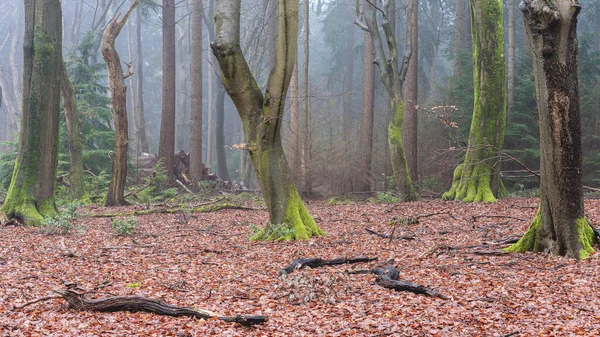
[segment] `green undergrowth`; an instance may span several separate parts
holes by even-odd
[[[66,235],[74,231],[80,233],[84,231],[84,227],[75,223],[75,220],[81,215],[78,210],[82,205],[75,203],[71,203],[66,206],[57,216],[51,217],[45,217],[42,222],[42,231],[47,234]]]

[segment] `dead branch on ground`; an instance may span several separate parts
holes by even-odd
[[[284,268],[280,270],[279,274],[289,274],[295,270],[305,267],[310,267],[312,268],[327,265],[335,265],[348,264],[368,262],[372,261],[377,260],[377,257],[372,258],[368,257],[358,257],[356,258],[339,258],[330,260],[326,260],[319,258],[299,258],[294,260],[291,264]]]

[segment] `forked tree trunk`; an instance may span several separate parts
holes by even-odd
[[[412,53],[411,39],[405,39],[404,53],[400,69],[398,63],[398,51],[393,26],[390,21],[390,1],[382,1],[381,5],[377,10],[381,15],[381,26],[378,21],[374,2],[363,0],[363,20],[357,20],[356,24],[364,30],[369,32],[372,40],[375,57],[374,62],[378,67],[380,76],[389,96],[390,115],[392,119],[388,127],[388,141],[392,166],[394,173],[394,180],[398,194],[403,201],[412,201],[418,198],[413,186],[407,163],[402,140],[402,128],[404,120],[404,100],[402,88]],[[385,49],[380,33],[380,28],[384,31],[387,47]],[[406,27],[414,27],[413,22]],[[409,30],[406,36],[412,36]],[[415,19],[414,15],[411,20]]]
[[[21,127],[19,141],[18,154],[11,182],[4,205],[0,209],[0,218],[17,219],[21,220],[27,225],[41,225],[44,216],[53,216],[57,214],[54,192],[54,187],[57,173],[59,133],[60,83],[62,64],[62,14],[59,0],[26,0],[24,4],[25,21],[23,76],[23,94]]]
[[[503,145],[506,120],[506,85],[504,47],[503,10],[503,4],[501,0],[484,1],[480,0],[470,0],[471,11],[474,71],[473,75],[474,87],[474,108],[467,152],[463,163],[458,165],[454,172],[452,186],[442,197],[446,200],[461,200],[465,202],[495,202],[497,197],[501,197],[505,192],[499,177],[500,162],[497,154]]]
[[[79,112],[75,93],[65,66],[63,61],[61,71],[61,90],[63,98],[63,106],[64,110],[68,136],[69,160],[69,180],[71,196],[72,200],[85,204],[92,203],[85,189],[82,150],[82,140],[80,130]]]
[[[112,162],[112,173],[111,180],[107,194],[103,202],[103,206],[119,206],[128,204],[124,198],[124,194],[127,172],[128,131],[127,110],[126,102],[127,90],[124,80],[133,74],[130,68],[128,74],[124,74],[121,65],[120,58],[115,48],[115,41],[134,8],[138,5],[139,0],[134,1],[122,20],[119,21],[120,13],[117,14],[104,30],[102,41],[102,54],[108,68],[108,77],[112,100],[112,104],[115,126],[115,145]]]
[[[540,129],[540,208],[527,233],[515,244],[506,250],[520,252],[526,251],[543,252],[577,258],[583,258],[593,252],[594,233],[584,216],[584,210],[581,167],[582,163],[581,124],[580,119],[577,69],[578,48],[576,37],[577,16],[582,6],[577,1],[567,0],[541,0],[531,3],[521,2],[519,7],[524,13],[525,28],[533,55],[534,73],[536,85],[536,98],[538,105]]]
[[[202,177],[202,119],[203,115],[202,102],[203,97],[202,92],[202,38],[203,34],[202,23],[202,0],[191,0],[191,36],[190,75],[191,79],[190,110],[190,162],[189,173],[192,181],[200,181]]]
[[[175,134],[175,120],[176,98],[175,92],[176,84],[176,66],[175,61],[176,57],[175,46],[175,5],[174,0],[163,0],[162,10],[163,16],[162,32],[163,34],[163,67],[162,96],[162,108],[159,147],[159,157],[169,181],[174,182],[174,168]]]
[[[306,209],[294,184],[283,149],[280,134],[286,94],[296,58],[298,29],[298,0],[279,0],[276,62],[270,74],[266,91],[263,95],[242,53],[240,46],[240,0],[220,0],[217,5],[217,13],[215,17],[217,38],[211,45],[214,53],[220,64],[223,83],[228,93],[231,97],[240,115],[247,138],[248,150],[255,169],[270,216],[270,224],[257,234],[253,239],[304,239],[324,233],[316,224]],[[272,230],[274,225],[285,225],[289,230],[284,232]]]

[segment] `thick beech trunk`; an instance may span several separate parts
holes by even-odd
[[[581,167],[582,161],[581,127],[579,105],[577,66],[578,51],[576,35],[577,16],[581,8],[577,1],[565,0],[542,0],[532,3],[521,2],[519,8],[523,11],[526,31],[532,52],[536,85],[536,99],[538,103],[540,130],[540,208],[527,233],[515,244],[506,250],[520,252],[526,251],[543,252],[577,258],[583,258],[593,251],[592,245],[595,240],[594,233],[584,216],[584,210]]]
[[[505,193],[499,177],[499,169],[498,150],[502,148],[506,121],[506,81],[505,70],[503,16],[503,5],[501,0],[484,1],[478,0],[470,0],[471,10],[474,72],[473,76],[474,84],[474,108],[467,152],[463,163],[455,169],[451,189],[443,195],[443,199],[450,200],[461,200],[467,202],[493,202]]]
[[[405,201],[412,201],[418,198],[414,189],[408,168],[402,140],[402,127],[404,120],[404,100],[402,88],[412,54],[411,39],[405,39],[404,53],[400,69],[398,63],[398,51],[393,26],[390,22],[390,1],[383,1],[378,11],[382,14],[380,25],[375,12],[374,4],[370,1],[364,0],[363,5],[362,20],[357,20],[356,24],[364,30],[369,32],[372,40],[375,57],[374,62],[378,67],[381,79],[388,93],[390,100],[389,104],[391,121],[388,127],[388,140],[395,184],[401,199]],[[387,47],[385,49],[380,33],[380,27],[384,34]],[[406,27],[413,27],[415,23],[410,23]],[[406,36],[412,36],[409,30]],[[412,16],[411,21],[415,20],[416,16]]]
[[[25,22],[23,76],[23,94],[21,127],[19,141],[18,154],[11,182],[4,205],[0,209],[0,218],[18,219],[29,225],[41,225],[44,216],[54,216],[57,212],[54,194],[54,187],[57,173],[59,133],[60,83],[62,64],[62,14],[59,0],[26,0],[24,4]]]
[[[70,164],[69,169],[69,180],[71,196],[73,200],[84,204],[92,203],[85,190],[82,150],[82,141],[80,127],[79,112],[75,93],[71,82],[63,62],[61,70],[61,90],[63,98],[63,106],[64,110],[68,136],[69,160]]]
[[[162,108],[159,147],[159,157],[169,181],[173,181],[174,177],[174,158],[173,154],[175,150],[175,120],[176,98],[175,92],[176,84],[176,66],[175,61],[176,57],[175,38],[175,5],[174,0],[163,0],[162,6],[163,20],[162,29],[163,37],[163,71],[162,94]]]
[[[191,44],[190,67],[191,84],[190,111],[190,162],[189,173],[192,181],[200,181],[202,177],[202,119],[203,115],[202,102],[203,97],[202,92],[203,88],[202,83],[202,57],[203,59],[202,44],[203,31],[202,26],[202,0],[191,0]]]
[[[316,224],[306,209],[294,184],[283,149],[280,136],[285,99],[296,58],[298,29],[298,0],[279,0],[278,15],[278,28],[276,62],[270,74],[266,91],[263,95],[242,53],[240,46],[240,0],[220,0],[217,5],[217,13],[215,17],[217,38],[211,45],[214,53],[220,64],[223,83],[239,112],[247,139],[248,149],[269,212],[270,222],[254,239],[304,239],[324,233]],[[272,230],[272,226],[287,224],[289,231],[282,233]]]
[[[119,206],[128,204],[124,198],[124,194],[127,172],[128,131],[127,110],[126,102],[127,90],[124,80],[132,75],[131,68],[127,74],[123,74],[120,58],[115,48],[115,41],[133,10],[140,1],[136,0],[131,6],[121,21],[119,12],[104,30],[102,41],[102,54],[108,68],[108,77],[112,100],[112,104],[115,126],[115,145],[112,162],[112,173],[111,180],[107,194],[103,202],[103,206]]]

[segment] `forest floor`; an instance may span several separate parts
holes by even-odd
[[[365,202],[329,206],[325,201],[311,201],[308,208],[328,236],[297,242],[247,242],[251,224],[262,225],[267,221],[268,214],[262,209],[192,213],[152,214],[137,216],[138,227],[134,236],[118,236],[111,230],[111,218],[81,217],[75,221],[84,231],[67,235],[49,235],[39,228],[5,226],[0,228],[0,336],[415,336],[600,336],[599,252],[582,262],[539,254],[478,255],[505,247],[496,243],[525,232],[537,209],[537,199],[513,198],[490,204],[469,204],[431,200],[390,205]],[[47,300],[18,309],[13,307],[52,294],[53,289],[64,288],[64,282],[73,282],[83,289],[94,290],[88,298],[133,295],[161,298],[170,304],[200,308],[231,316],[242,314],[268,316],[266,324],[248,327],[213,319],[162,316],[148,313],[75,311],[62,299]],[[446,299],[390,290],[377,285],[373,273],[352,273],[390,264],[399,268],[401,280],[414,282],[440,291]],[[378,257],[377,262],[299,269],[284,277],[278,272],[298,257],[334,258],[360,256]],[[418,223],[397,225],[394,235],[409,238],[390,240],[368,233],[365,229],[391,234],[391,218],[399,220],[420,215]],[[600,200],[586,200],[586,215],[592,224],[600,225]],[[124,212],[141,207],[133,206],[115,209],[87,208],[87,213]]]

